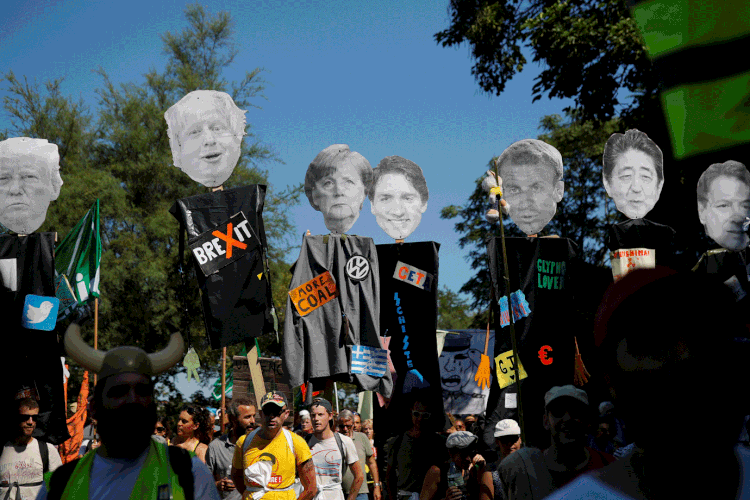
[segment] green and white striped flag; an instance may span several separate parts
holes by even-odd
[[[99,217],[99,201],[98,198],[92,207],[56,248],[55,255],[56,274],[66,276],[72,288],[76,301],[58,315],[58,319],[65,317],[76,307],[94,298],[99,297],[101,247]]]

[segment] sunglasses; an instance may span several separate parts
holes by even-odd
[[[516,443],[519,439],[521,435],[505,435],[507,436],[502,436],[498,438],[497,439],[504,445],[512,445]]]
[[[431,413],[429,412],[412,411],[412,415],[416,418],[423,418],[428,419],[431,417]]]
[[[39,416],[35,414],[36,415],[19,414],[18,417],[20,422],[24,422],[28,421],[29,418],[31,418],[33,422],[37,422]]]
[[[276,405],[266,405],[266,406],[262,408],[262,413],[266,416],[271,417],[275,417],[281,415],[284,411],[285,413],[286,409],[282,409]]]
[[[158,432],[163,432],[165,431],[165,427],[159,426],[158,426],[154,429]]]

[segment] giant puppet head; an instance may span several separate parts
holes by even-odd
[[[245,111],[239,109],[229,95],[223,92],[208,90],[196,90],[188,94],[166,111],[164,115],[168,125],[168,134],[174,165],[182,170],[192,179],[209,188],[221,186],[231,175],[239,159],[242,139],[245,134]]]
[[[549,222],[556,212],[557,203],[561,202],[564,192],[562,156],[556,148],[542,141],[535,139],[524,139],[511,144],[497,159],[498,172],[502,182],[502,197],[508,204],[509,215],[521,231],[528,235],[534,235],[540,232]]]
[[[658,201],[664,182],[662,151],[646,134],[636,129],[630,129],[624,134],[618,133],[612,134],[605,145],[603,157],[603,184],[608,195],[612,197],[618,210],[631,219],[644,218]]]
[[[0,223],[16,233],[27,234],[34,232],[43,224],[50,202],[58,198],[63,181],[60,176],[58,147],[44,139],[35,139],[23,137],[6,139],[0,143]]]
[[[743,164],[732,160],[717,164],[713,164],[706,169],[699,179],[697,187],[698,214],[708,236],[725,249],[733,251],[739,251],[747,248],[750,243],[750,239],[743,229],[743,224],[746,218],[750,216],[750,173]]]
[[[306,172],[304,189],[311,206],[322,213],[326,227],[331,233],[342,234],[349,230],[359,217],[365,197],[372,184],[373,170],[369,162],[359,153],[351,151],[347,144],[334,144],[321,151],[310,164]]]
[[[371,203],[371,210],[379,226],[391,237],[395,239],[403,239],[410,235],[419,225],[422,215],[426,210],[429,193],[422,169],[416,163],[398,156],[390,156],[383,159],[374,170],[374,179],[369,195]]]

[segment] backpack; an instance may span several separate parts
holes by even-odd
[[[344,448],[343,443],[338,432],[333,432],[336,443],[339,449],[342,459],[341,476],[343,480],[343,478],[345,471],[348,466],[348,457],[346,453]],[[309,434],[304,438],[308,445],[314,434]]]
[[[38,444],[43,466],[43,474],[46,474],[49,470],[49,451],[46,443],[37,438]]]
[[[168,446],[168,456],[171,469],[177,477],[178,481],[184,492],[186,500],[194,500],[194,479],[192,471],[192,458],[190,452],[182,448],[175,446]],[[49,490],[47,496],[47,500],[60,500],[67,484],[77,464],[79,459],[77,459],[63,465],[54,471],[49,482]]]

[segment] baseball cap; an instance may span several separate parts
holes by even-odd
[[[494,436],[496,438],[509,435],[521,435],[521,430],[519,424],[515,420],[511,419],[505,419],[500,421],[495,425]]]
[[[446,447],[449,449],[459,448],[460,449],[468,448],[478,440],[477,436],[467,431],[458,431],[449,435],[446,441]]]
[[[274,404],[282,408],[287,405],[287,400],[283,393],[276,391],[271,391],[264,395],[261,400],[260,407],[263,408],[267,404]]]
[[[577,388],[571,384],[552,387],[545,395],[544,399],[545,403],[545,408],[553,401],[561,397],[571,397],[583,403],[587,406],[589,405],[588,394],[583,390]]]

